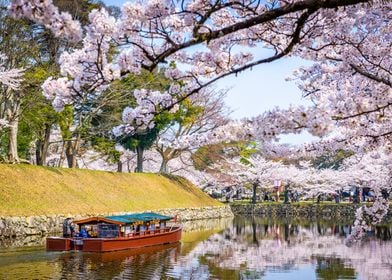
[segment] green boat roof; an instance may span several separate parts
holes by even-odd
[[[114,221],[128,224],[129,223],[133,223],[139,221],[148,222],[153,220],[157,220],[164,221],[172,219],[172,217],[170,216],[161,215],[156,213],[150,212],[146,212],[148,213],[141,213],[125,215],[107,216],[104,218]]]

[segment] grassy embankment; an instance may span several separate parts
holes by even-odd
[[[167,177],[153,174],[132,174],[85,170],[50,168],[25,165],[10,165],[0,164],[0,216],[10,216],[56,214],[86,214],[131,211],[139,211],[169,208],[202,207],[207,206],[218,206],[222,204],[212,199],[186,180],[180,179],[168,179]]]

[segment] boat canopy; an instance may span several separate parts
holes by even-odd
[[[156,213],[150,212],[148,213],[142,213],[126,215],[112,216],[106,216],[107,219],[119,222],[126,223],[132,223],[140,221],[144,222],[148,222],[156,220],[162,221],[166,221],[172,219],[172,217],[158,214]]]
[[[170,216],[161,215],[156,213],[150,212],[146,212],[148,213],[141,213],[125,215],[120,215],[101,217],[93,217],[73,222],[78,225],[85,224],[103,222],[111,224],[117,224],[121,225],[130,224],[137,222],[163,221],[167,221],[173,218]]]

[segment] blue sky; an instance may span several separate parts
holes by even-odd
[[[103,0],[103,2],[107,5],[113,5],[120,6],[127,1],[123,0]]]
[[[302,65],[310,64],[298,58],[285,58],[274,62],[258,66],[250,70],[243,72],[236,76],[230,76],[223,79],[214,84],[218,88],[230,88],[229,92],[225,101],[228,106],[234,110],[232,117],[237,118],[250,117],[255,116],[275,107],[287,108],[291,104],[310,104],[309,101],[303,99],[300,91],[297,87],[294,82],[285,81],[286,78],[291,75],[292,71]],[[312,140],[312,138],[308,133],[303,133],[299,135],[287,135],[281,137],[281,142],[286,143],[297,144]],[[103,0],[108,5],[115,5],[120,6],[127,1],[123,0]],[[256,49],[251,52],[257,57]]]

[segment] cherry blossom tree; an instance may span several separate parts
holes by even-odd
[[[372,1],[372,5],[355,5],[366,1],[273,1],[262,5],[257,1],[247,1],[243,3],[219,1],[184,1],[179,6],[170,1],[158,3],[154,1],[143,3],[128,3],[124,5],[121,19],[116,23],[102,11],[95,11],[94,25],[110,31],[105,42],[110,41],[122,46],[118,59],[118,65],[122,73],[137,72],[142,68],[150,70],[166,61],[174,61],[178,64],[190,65],[182,71],[175,67],[168,67],[167,75],[174,80],[188,80],[183,97],[166,103],[163,109],[170,109],[178,102],[216,80],[231,74],[235,74],[262,63],[267,63],[288,55],[298,55],[305,58],[315,60],[316,64],[309,70],[302,69],[295,75],[307,83],[301,86],[318,106],[309,109],[295,108],[290,110],[292,114],[271,112],[270,118],[276,120],[286,114],[284,125],[263,127],[265,135],[296,131],[306,128],[317,135],[323,135],[330,131],[336,121],[347,127],[352,118],[358,119],[363,115],[380,112],[389,108],[389,101],[382,98],[376,98],[377,94],[384,96],[388,86],[388,82],[389,44],[387,35],[390,27],[383,19],[390,9],[390,5],[381,1]],[[360,111],[342,115],[347,108],[333,108],[341,97],[326,97],[321,88],[313,88],[329,84],[328,81],[346,79],[354,71],[360,79],[365,79],[362,84],[381,85],[369,99],[384,100],[370,108],[364,109],[354,105]],[[47,24],[48,20],[37,11],[48,9],[54,14],[54,21],[63,29],[79,30],[73,22],[63,19],[49,1],[39,2],[12,1],[10,12],[18,16],[26,16]],[[75,85],[77,89],[82,84],[100,88],[118,75],[112,75],[111,65],[106,65],[107,47],[94,47],[95,55],[83,63],[102,65],[93,71],[98,80],[91,81],[91,77],[77,78]],[[237,46],[248,47],[267,47],[274,51],[272,55],[261,59],[254,59],[250,52],[234,51]],[[371,46],[376,44],[381,48],[380,75],[376,75],[373,68],[366,73],[366,69],[377,64],[376,57],[366,60],[369,56],[365,51],[374,50]],[[387,120],[377,124],[382,131],[375,134],[357,133],[354,128],[352,135],[368,137],[374,140],[374,136],[389,136],[388,130],[384,131]],[[314,71],[318,69],[331,73],[327,82],[310,83],[314,78],[327,76]],[[60,109],[63,103],[69,103],[69,95],[65,89],[66,94],[57,96],[56,102]],[[84,45],[91,48],[91,28],[87,28]],[[200,51],[194,51],[189,48],[204,42],[208,44]],[[149,126],[152,111],[146,114],[145,123]],[[343,58],[354,57],[358,60],[346,63]],[[64,32],[57,35],[74,37],[72,32]],[[60,78],[57,82],[64,86],[67,78]],[[363,97],[357,97],[352,104],[357,104]],[[48,81],[47,88],[54,81]],[[77,69],[83,73],[90,72]],[[324,98],[331,103],[323,102]],[[382,40],[379,45],[377,40]]]
[[[220,172],[212,173],[215,178],[212,183],[224,186],[233,186],[231,187],[251,185],[253,194],[252,203],[256,203],[257,188],[262,186],[273,187],[273,180],[279,177],[275,177],[279,172],[278,170],[284,166],[280,162],[268,161],[263,158],[259,155],[255,154],[250,157],[245,159],[240,157],[227,157],[220,161],[214,168]]]
[[[272,187],[272,180],[277,179],[282,180],[285,185],[290,185],[290,189],[295,190],[302,194],[304,199],[326,194],[337,195],[337,192],[350,186],[354,186],[371,189],[376,195],[381,194],[383,190],[390,192],[392,191],[390,184],[391,170],[390,157],[382,151],[380,151],[347,159],[346,159],[342,167],[336,170],[328,168],[323,169],[319,169],[312,167],[310,162],[301,162],[295,165],[291,164],[283,164],[278,161],[267,160],[259,155],[252,155],[244,165],[239,158],[225,158],[216,168],[223,170],[225,174],[232,175],[229,179],[226,176],[226,180],[233,180],[237,184],[247,183]]]
[[[388,211],[389,207],[388,199],[392,191],[392,160],[389,154],[387,154],[382,150],[378,150],[360,157],[347,159],[345,163],[347,167],[346,172],[347,176],[349,177],[359,185],[370,189],[373,191],[375,198],[375,202],[369,206],[362,206],[357,210],[356,217],[355,226],[353,230],[353,234],[346,240],[347,244],[351,244],[365,236],[370,227],[375,225],[381,222]]]
[[[208,88],[203,90],[191,97],[185,100],[179,105],[179,109],[174,118],[175,122],[160,133],[155,143],[154,148],[162,157],[162,161],[160,169],[161,174],[169,172],[168,168],[168,163],[173,159],[181,157],[185,153],[191,153],[209,142],[204,141],[185,141],[191,138],[200,140],[204,135],[214,131],[218,128],[227,124],[229,110],[225,105],[223,99],[228,91],[218,91],[212,88]]]
[[[3,55],[0,54],[0,84],[5,85],[3,86],[8,87],[13,90],[17,90],[19,88],[20,84],[23,74],[23,69],[17,68],[15,68],[7,69],[6,62],[7,58]],[[8,126],[9,122],[0,111],[0,130]],[[0,102],[3,98],[0,97]]]
[[[177,2],[169,0],[163,1],[151,0],[126,3],[122,9],[122,17],[117,21],[104,10],[94,10],[90,15],[90,24],[85,29],[81,48],[63,54],[60,60],[63,77],[48,80],[43,84],[44,94],[53,101],[55,108],[62,109],[67,103],[77,107],[81,100],[88,101],[101,92],[114,80],[131,72],[137,73],[144,69],[151,71],[165,63],[169,64],[165,74],[174,82],[166,92],[137,91],[138,107],[124,110],[124,125],[118,132],[135,133],[134,124],[143,127],[154,127],[154,116],[164,111],[175,109],[178,103],[198,92],[203,88],[226,76],[239,73],[263,63],[268,63],[291,55],[314,61],[312,67],[299,69],[294,75],[305,96],[311,99],[314,105],[310,107],[292,107],[286,110],[275,109],[245,123],[252,125],[252,135],[261,141],[274,139],[281,133],[298,133],[305,129],[318,136],[325,136],[337,130],[337,137],[312,145],[311,149],[319,150],[327,145],[333,148],[349,145],[359,154],[383,147],[388,153],[392,151],[391,106],[391,56],[390,47],[392,43],[391,2],[376,0],[326,0],[258,1],[254,0],[240,1],[219,0],[211,1],[190,0]],[[80,26],[66,14],[58,12],[50,0],[39,1],[11,0],[10,13],[17,17],[26,17],[44,24],[58,35],[79,40],[82,32]],[[253,55],[250,49],[263,50],[269,49],[266,56]],[[117,48],[118,53],[111,57],[112,48]]]
[[[58,8],[54,6],[51,0],[43,0],[45,1],[37,0],[26,1],[24,0],[14,0],[10,2],[9,8],[10,14],[17,18],[21,18],[22,17],[27,19],[32,20],[43,25],[47,28],[51,30],[57,37],[64,37],[76,41],[82,39],[82,29],[79,21],[73,20],[71,15],[66,12],[60,12]]]
[[[184,1],[178,5],[171,1],[159,2],[155,1],[127,3],[123,6],[122,18],[116,23],[103,12],[94,11],[92,17],[96,31],[106,29],[112,40],[122,47],[118,59],[118,65],[123,73],[140,71],[142,68],[150,70],[167,61],[173,61],[177,64],[188,64],[187,70],[180,70],[175,67],[168,67],[167,75],[174,80],[188,80],[184,96],[167,105],[165,109],[170,109],[178,102],[217,80],[231,74],[235,74],[260,64],[267,63],[291,54],[299,55],[308,58],[316,59],[314,48],[320,41],[333,48],[339,38],[328,34],[344,35],[352,30],[354,25],[362,22],[366,25],[369,20],[370,11],[382,15],[388,12],[389,6],[381,1],[371,1],[373,5],[356,5],[368,2],[363,0],[324,1],[274,1],[261,5],[259,1]],[[78,37],[72,35],[80,33],[80,29],[63,14],[58,13],[50,1],[21,1],[11,1],[10,11],[16,16],[22,16],[37,20],[56,30],[53,26],[58,26],[65,32],[56,32],[60,36]],[[98,88],[116,76],[110,65],[106,65],[107,47],[103,46],[94,47],[93,58],[86,61],[100,66],[104,71],[95,72],[98,81],[93,81],[87,75],[85,80],[77,78],[75,85],[76,89],[87,82]],[[263,46],[272,49],[272,55],[261,59],[255,59],[250,52],[234,51],[237,46],[253,48]],[[374,28],[380,27],[379,35],[373,39],[384,38],[385,30],[381,30],[384,24],[381,16],[372,18]],[[87,28],[84,43],[85,48],[91,47],[92,28]],[[56,101],[57,105],[69,102],[69,92],[64,95],[58,94]],[[199,51],[194,51],[190,48],[204,42],[208,43]],[[42,10],[52,11],[52,21],[43,15]],[[67,89],[65,78],[56,81]],[[86,73],[85,69],[78,69],[79,72]],[[360,18],[352,23],[354,17]],[[340,32],[329,32],[329,30],[337,30]],[[69,28],[76,32],[68,32]],[[56,95],[52,90],[52,96]]]
[[[16,90],[19,88],[21,80],[22,80],[23,73],[23,69],[19,68],[15,68],[7,69],[7,65],[6,60],[7,62],[7,56],[3,55],[0,54],[0,83],[14,90]]]
[[[362,141],[371,148],[384,145],[391,140],[392,129],[390,125],[391,113],[391,74],[392,57],[390,49],[391,37],[385,34],[390,34],[392,28],[388,22],[392,19],[390,2],[383,5],[377,6],[369,13],[362,11],[356,11],[349,7],[340,16],[337,20],[345,18],[344,25],[340,25],[341,30],[337,30],[332,26],[324,26],[319,41],[300,49],[305,53],[304,57],[316,61],[314,65],[308,68],[301,68],[294,74],[305,95],[309,97],[320,111],[327,112],[329,119],[339,127],[344,127],[349,131],[346,138],[355,138],[351,141]],[[332,29],[334,34],[332,40],[328,34],[332,34]]]
[[[110,48],[111,36],[115,29],[115,19],[104,9],[92,11],[89,16],[90,25],[85,26],[86,35],[83,40],[83,47],[74,51],[62,53],[59,59],[60,67],[60,73],[64,76],[57,79],[51,77],[45,81],[42,86],[44,95],[47,99],[52,101],[53,106],[56,111],[62,111],[66,105],[73,105],[75,128],[72,133],[72,142],[68,138],[67,150],[66,148],[68,163],[69,167],[75,167],[77,162],[76,158],[80,150],[82,134],[92,119],[105,105],[110,100],[110,96],[101,97],[103,91],[107,89],[109,81],[119,77],[119,70],[113,63],[109,62],[108,56],[108,52]]]

